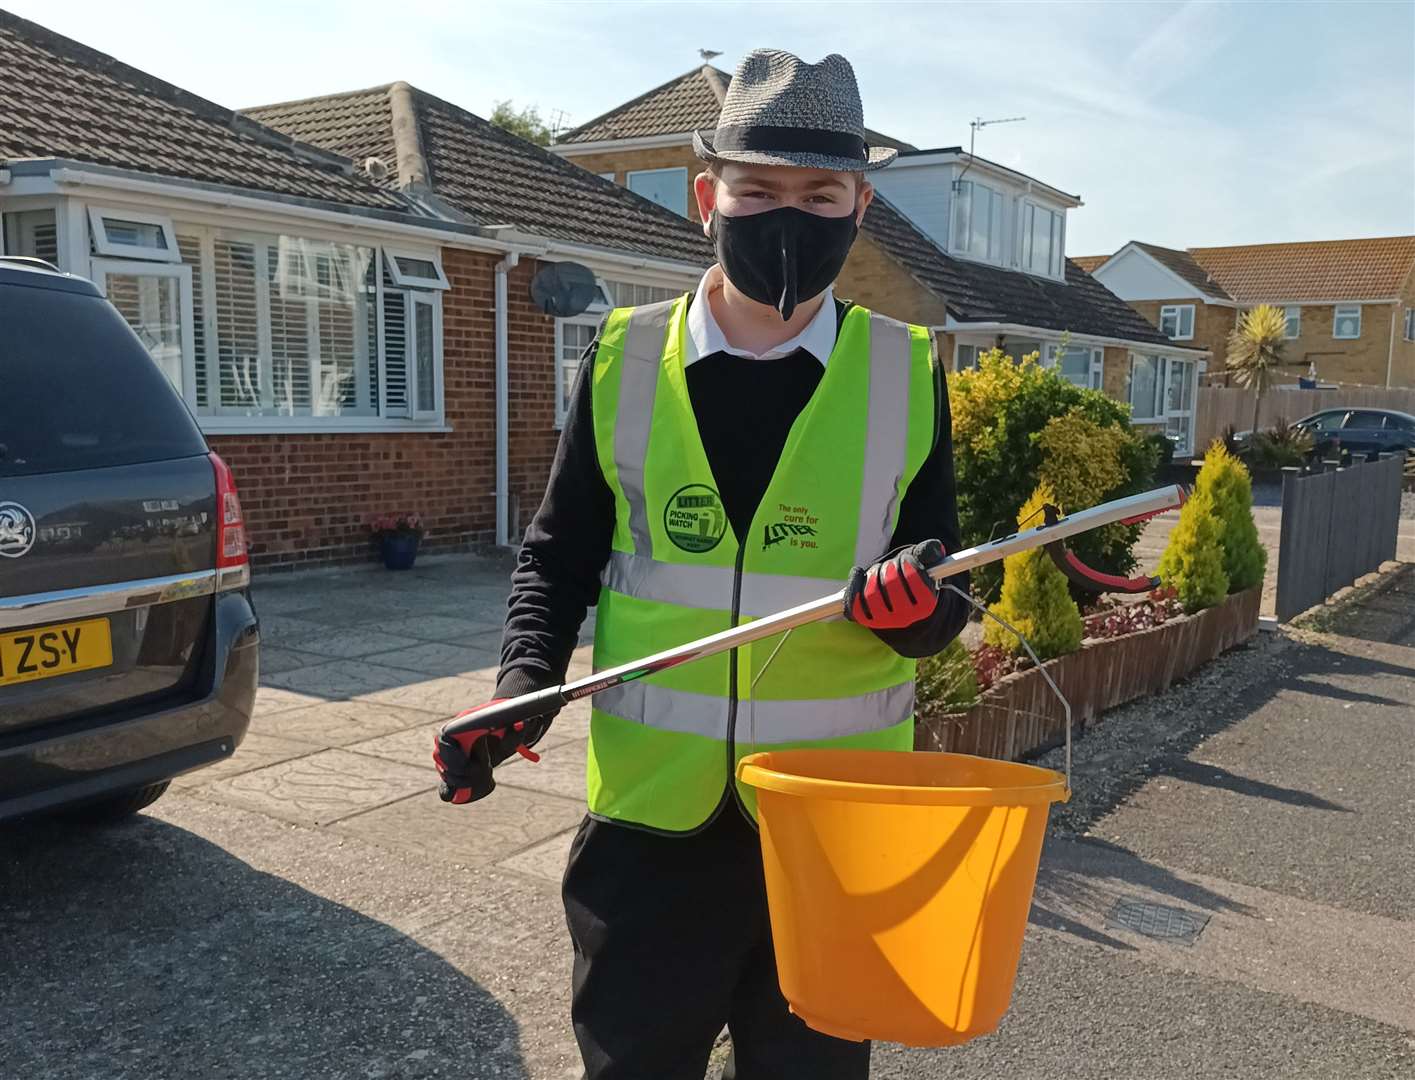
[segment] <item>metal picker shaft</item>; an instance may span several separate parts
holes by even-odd
[[[844,588],[833,594],[569,683],[492,704],[451,720],[442,730],[449,736],[467,731],[499,729],[556,711],[567,704],[651,674],[723,652],[808,624],[843,615]],[[1042,546],[1063,542],[1071,537],[1110,524],[1130,524],[1181,506],[1185,492],[1177,484],[1109,502],[1058,519],[1053,523],[1019,532],[949,555],[929,572],[936,581]]]

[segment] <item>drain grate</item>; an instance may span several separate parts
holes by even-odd
[[[1127,929],[1154,939],[1192,945],[1209,921],[1210,915],[1168,905],[1133,899],[1122,898],[1114,904],[1107,915],[1106,923],[1109,928]]]

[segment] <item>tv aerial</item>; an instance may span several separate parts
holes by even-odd
[[[970,122],[970,132],[969,159],[963,170],[953,182],[953,190],[958,192],[964,175],[972,165],[975,157],[974,150],[977,133],[981,128],[992,125],[1025,121],[1026,117],[1019,116],[1015,117],[988,119],[977,117]]]

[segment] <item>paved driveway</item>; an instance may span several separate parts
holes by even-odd
[[[0,831],[0,1079],[79,1080],[425,1078],[568,1080],[580,1074],[568,1016],[569,952],[557,881],[582,807],[586,714],[573,707],[556,721],[543,764],[508,763],[492,800],[455,810],[438,802],[428,758],[432,731],[443,718],[490,694],[508,565],[459,558],[398,575],[365,569],[259,580],[267,666],[254,730],[229,763],[190,776],[134,822],[95,832],[40,822]],[[1405,590],[1374,601],[1342,631],[1352,635],[1309,644],[1276,634],[1163,696],[1111,715],[1078,745],[1078,793],[1047,846],[1014,1006],[997,1035],[949,1052],[878,1048],[876,1077],[1197,1079],[1415,1076],[1413,931],[1411,710],[1415,688],[1407,574]],[[1151,940],[1108,919],[1116,899],[1166,903],[1209,920],[1195,946]]]

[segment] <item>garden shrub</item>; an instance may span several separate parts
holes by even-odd
[[[955,638],[941,653],[919,660],[915,693],[920,707],[934,706],[946,711],[959,711],[975,703],[979,696],[979,686],[972,659],[960,638]]]
[[[1083,633],[1082,617],[1069,592],[1067,580],[1043,549],[1037,548],[1005,558],[1001,599],[988,609],[1008,622],[1028,641],[1040,659],[1045,660],[1071,652],[1079,647]],[[984,621],[984,636],[987,643],[1021,653],[1024,649],[1011,631],[990,619]],[[1054,496],[1044,482],[1024,504],[1018,515],[1019,524],[1039,516],[1043,503],[1054,501]]]
[[[1241,591],[1262,583],[1268,554],[1260,541],[1252,513],[1251,475],[1241,461],[1230,453],[1222,441],[1215,440],[1207,452],[1195,482],[1195,491],[1206,490],[1212,494],[1220,527],[1220,540],[1223,550],[1223,564],[1230,593]]]
[[[1224,552],[1221,541],[1221,527],[1213,494],[1210,490],[1200,490],[1196,489],[1185,504],[1160,561],[1157,571],[1163,585],[1175,590],[1186,612],[1192,613],[1218,604],[1228,592],[1228,580],[1224,570]]]
[[[949,382],[959,518],[963,542],[968,546],[986,541],[998,526],[1006,533],[1040,480],[1049,479],[1058,486],[1058,502],[1067,513],[1146,489],[1153,478],[1159,451],[1130,428],[1128,407],[1097,391],[1074,386],[1054,371],[1039,367],[1035,352],[1016,363],[997,348],[980,355],[977,369],[952,375]],[[1136,526],[1114,526],[1077,537],[1071,546],[1082,560],[1104,572],[1126,575],[1136,566],[1131,550],[1141,530]],[[973,571],[973,592],[980,597],[994,596],[1000,572],[995,565]],[[1084,437],[1085,447],[1071,445],[1067,436]]]

